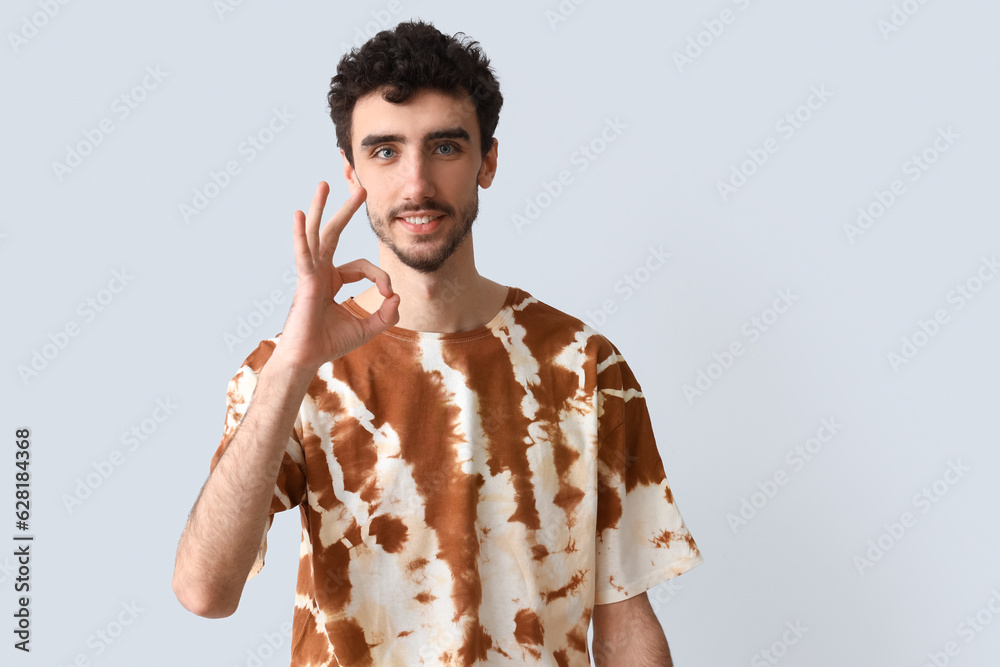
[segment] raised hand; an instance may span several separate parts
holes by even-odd
[[[327,182],[320,182],[307,216],[299,210],[295,211],[293,229],[297,284],[292,304],[274,353],[294,367],[316,368],[348,353],[398,322],[399,297],[393,293],[388,273],[365,259],[358,259],[340,266],[334,266],[333,258],[342,231],[368,195],[364,188],[358,188],[321,230],[320,223],[329,190]],[[360,281],[363,277],[373,281],[384,298],[379,310],[361,320],[334,299],[344,283]]]

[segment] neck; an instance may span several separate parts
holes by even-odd
[[[438,270],[431,273],[421,273],[402,264],[391,250],[380,243],[379,266],[389,274],[394,292],[400,295],[399,320],[397,327],[416,331],[444,333],[467,331],[477,328],[489,322],[501,308],[507,296],[507,287],[481,276],[476,269],[472,249],[471,233],[462,245]],[[354,300],[368,312],[375,312],[383,300],[376,287],[372,286],[357,296]]]

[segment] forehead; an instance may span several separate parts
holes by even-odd
[[[394,104],[383,99],[381,89],[359,98],[352,113],[352,143],[356,148],[366,136],[374,134],[381,135],[399,135],[415,141],[433,131],[446,128],[461,127],[466,129],[473,143],[478,143],[478,122],[475,106],[469,94],[458,97],[433,89],[421,89],[404,103]]]

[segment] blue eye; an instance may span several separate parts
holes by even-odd
[[[375,150],[375,155],[384,159],[390,158],[391,156],[382,155],[385,151],[394,152],[391,148],[383,146]]]

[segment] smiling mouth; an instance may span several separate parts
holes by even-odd
[[[426,215],[422,216],[400,216],[400,218],[410,224],[417,225],[424,225],[443,216],[435,216]]]
[[[424,235],[428,235],[434,232],[441,223],[445,215],[444,214],[437,216],[432,216],[428,215],[399,217],[396,218],[405,230],[412,234]]]

